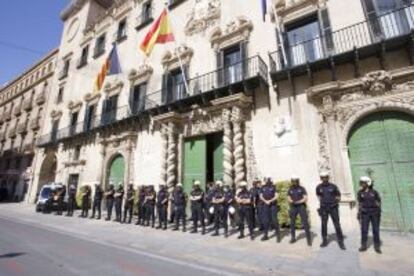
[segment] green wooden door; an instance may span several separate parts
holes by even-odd
[[[408,230],[413,231],[414,213],[414,201],[411,199],[414,194],[414,186],[413,182],[414,176],[414,122],[412,117],[398,112],[385,112],[383,113],[376,113],[368,116],[355,125],[351,133],[349,140],[349,153],[354,184],[356,192],[359,188],[359,177],[363,175],[367,175],[372,177],[375,183],[375,188],[379,191],[383,202],[382,227],[390,229]]]
[[[213,173],[214,181],[223,179],[223,133],[217,133],[212,135],[213,153]]]
[[[203,137],[199,137],[189,138],[185,140],[184,151],[184,158],[183,162],[184,166],[183,171],[183,181],[184,191],[190,194],[192,186],[194,180],[198,180],[201,182],[201,186],[203,190],[205,189],[206,175],[206,139],[203,135]]]
[[[124,159],[122,156],[118,156],[116,157],[115,157],[111,164],[109,171],[109,179],[108,183],[112,181],[114,182],[116,188],[119,185],[117,184],[124,181],[124,177],[125,165]]]

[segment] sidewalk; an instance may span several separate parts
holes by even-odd
[[[383,255],[377,255],[371,247],[368,252],[362,254],[358,253],[359,241],[359,235],[356,231],[345,232],[347,251],[341,251],[334,240],[326,249],[320,250],[319,245],[320,241],[318,229],[313,229],[316,235],[312,248],[307,247],[305,239],[300,239],[296,244],[290,245],[288,231],[280,244],[276,243],[274,238],[266,242],[261,242],[260,237],[251,242],[248,238],[241,240],[237,239],[238,232],[226,239],[222,237],[213,237],[209,234],[205,235],[169,231],[163,231],[132,225],[126,225],[118,223],[78,218],[79,212],[73,217],[58,216],[35,213],[33,204],[0,204],[0,217],[11,219],[27,224],[49,229],[77,237],[128,249],[143,250],[151,254],[170,257],[183,261],[205,265],[212,265],[247,275],[412,275],[414,268],[414,236],[383,232],[382,236],[383,244]],[[331,233],[334,227],[329,227]]]

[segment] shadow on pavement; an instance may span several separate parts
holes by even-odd
[[[9,258],[13,258],[21,256],[26,254],[27,253],[18,252],[20,253],[15,252],[17,253],[9,253],[1,255],[0,254],[0,259]]]

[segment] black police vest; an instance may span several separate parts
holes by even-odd
[[[204,192],[201,190],[194,190],[191,192],[191,196],[192,196],[196,197],[201,196],[201,199],[196,201],[191,201],[191,203],[193,206],[197,206],[203,203],[203,196]]]
[[[157,199],[157,203],[158,205],[162,205],[162,201],[163,202],[167,197],[168,196],[166,191],[161,190],[161,191],[158,192]],[[168,201],[164,203],[163,204],[166,205],[168,204]]]
[[[108,200],[113,200],[114,198],[114,190],[108,190],[110,191],[107,191],[111,193],[107,195],[106,198]]]
[[[298,187],[291,187],[288,192],[288,194],[294,202],[299,201],[303,199],[306,194],[306,192],[304,188],[300,186],[296,186]]]
[[[251,193],[249,191],[245,190],[246,191],[241,191],[237,194],[237,198],[242,199],[251,199],[253,198]],[[252,204],[252,200],[250,204],[239,204],[242,206],[251,206]]]
[[[185,205],[185,194],[182,192],[174,192],[173,198],[174,202],[175,207],[176,206],[180,206],[181,207]]]

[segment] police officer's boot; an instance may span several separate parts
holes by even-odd
[[[338,244],[341,250],[346,250],[346,248],[343,241],[338,241]]]
[[[183,230],[181,231],[186,232],[186,222],[184,218],[183,221]]]
[[[266,229],[263,236],[261,239],[263,241],[265,241],[269,239],[268,236],[268,232]]]
[[[378,254],[382,254],[382,252],[380,246],[376,245],[378,246],[374,246],[375,252]]]
[[[244,231],[242,230],[240,230],[240,236],[239,234],[238,239],[243,239],[244,237]]]
[[[202,235],[205,235],[205,226],[202,226]]]
[[[281,236],[279,231],[277,231],[275,232],[276,238],[276,242],[279,243],[281,242]]]
[[[296,242],[296,238],[295,237],[291,237],[291,239],[289,243],[292,244]]]
[[[312,240],[310,236],[306,238],[307,240],[307,244],[308,246],[312,246]]]
[[[328,244],[328,242],[326,238],[323,238],[323,240],[320,246],[321,248],[322,246],[322,248],[327,246]]]
[[[362,244],[360,248],[359,247],[359,252],[365,252],[367,249],[367,245],[366,244]]]

